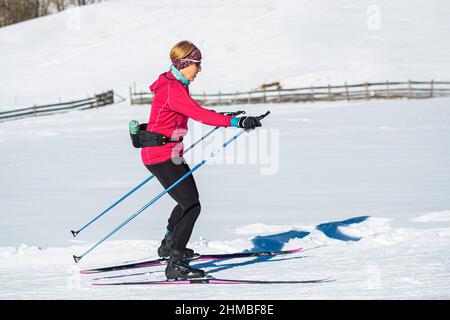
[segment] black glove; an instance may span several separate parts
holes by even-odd
[[[261,127],[262,125],[260,121],[270,114],[270,111],[268,111],[264,114],[256,117],[247,117],[249,116],[241,117],[233,117],[230,122],[231,126],[236,127],[243,128],[247,130],[253,129],[257,127]]]
[[[245,117],[241,117],[239,120],[238,125],[240,128],[249,129],[253,129],[257,127],[261,127],[262,125],[258,117],[254,117],[246,116]]]

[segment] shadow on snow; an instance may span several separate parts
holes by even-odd
[[[282,250],[285,244],[294,239],[300,239],[308,236],[311,232],[295,230],[292,230],[276,234],[263,236],[257,236],[252,239],[253,248],[243,251],[246,252],[273,251]],[[252,258],[253,259],[242,262],[223,264],[228,260],[211,261],[195,264],[195,268],[214,268],[208,271],[208,274],[210,274],[237,267],[251,265],[256,263],[281,261],[306,258],[304,256],[280,258],[280,256],[264,256]],[[357,241],[362,238],[347,236],[339,230],[339,227],[346,226],[363,222],[367,220],[370,216],[360,216],[341,221],[338,221],[323,223],[317,226],[316,229],[324,233],[327,237],[343,241]]]
[[[363,222],[369,218],[369,216],[360,216],[362,217],[357,217],[342,221],[324,223],[317,226],[316,228],[322,232],[327,236],[331,238],[343,241],[357,241],[362,238],[348,236],[342,233],[338,228],[344,226],[348,226],[352,224],[357,224]]]

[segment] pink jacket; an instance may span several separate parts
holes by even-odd
[[[178,81],[170,71],[160,75],[158,79],[150,86],[150,90],[154,94],[149,121],[148,122],[147,131],[157,132],[173,139],[177,139],[186,135],[188,129],[187,124],[189,118],[211,126],[221,126],[226,127],[230,126],[231,116],[226,116],[204,108],[202,107],[191,98],[188,88]],[[141,149],[141,157],[144,165],[159,163],[183,155],[184,147],[183,143],[172,142],[161,146],[157,146],[145,147]]]

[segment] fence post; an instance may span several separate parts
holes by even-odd
[[[130,86],[129,89],[130,100],[130,104],[133,105],[132,89],[132,86]]]
[[[236,91],[235,94],[233,102],[233,104],[237,104],[238,94],[239,96],[239,91]]]
[[[221,105],[221,91],[219,91],[218,96],[218,105]]]
[[[333,101],[333,96],[331,92],[331,87],[329,83],[328,85],[328,99],[329,101]]]
[[[101,106],[105,105],[105,104],[107,100],[107,92],[102,92],[100,95],[99,99],[99,103],[97,107],[101,107]]]
[[[248,102],[250,105],[251,101],[251,92],[248,92],[249,97],[248,98]]]
[[[263,91],[263,101],[261,102],[266,103],[266,89],[264,86]]]
[[[278,93],[277,102],[280,103],[281,103],[281,87],[278,87]]]
[[[410,80],[408,80],[408,99],[412,99],[413,98],[412,95],[412,81]]]
[[[345,88],[347,101],[350,102],[350,97],[348,87],[347,82],[345,82]]]
[[[313,103],[315,99],[314,94],[314,88],[312,84],[311,87],[311,100]]]
[[[204,90],[203,95],[203,105],[205,105],[206,107],[207,103],[206,93]]]
[[[366,81],[365,83],[365,94],[366,100],[369,100],[368,84]]]
[[[114,104],[114,92],[115,91],[111,90],[109,92],[109,100],[110,104]]]
[[[33,107],[33,116],[37,116],[37,111],[36,104],[34,104]]]
[[[386,98],[389,99],[390,99],[391,96],[390,95],[389,81],[387,79],[386,83],[386,87],[387,89],[386,94]]]
[[[430,93],[430,97],[433,97],[434,93],[434,80],[431,81]]]

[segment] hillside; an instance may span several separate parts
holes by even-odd
[[[189,39],[200,47],[204,55],[203,71],[192,86],[192,92],[243,91],[255,88],[265,82],[280,81],[286,88],[315,84],[395,80],[447,80],[450,69],[448,30],[448,19],[450,8],[445,0],[430,0],[425,6],[421,0],[403,1],[378,1],[375,6],[371,1],[300,1],[294,0],[206,1],[196,0],[186,3],[180,0],[159,1],[137,0],[130,1],[112,0],[66,11],[0,29],[0,108],[7,109],[81,98],[112,88],[123,96],[128,96],[129,87],[135,82],[138,88],[145,91],[158,75],[169,68],[168,50],[179,40]]]

